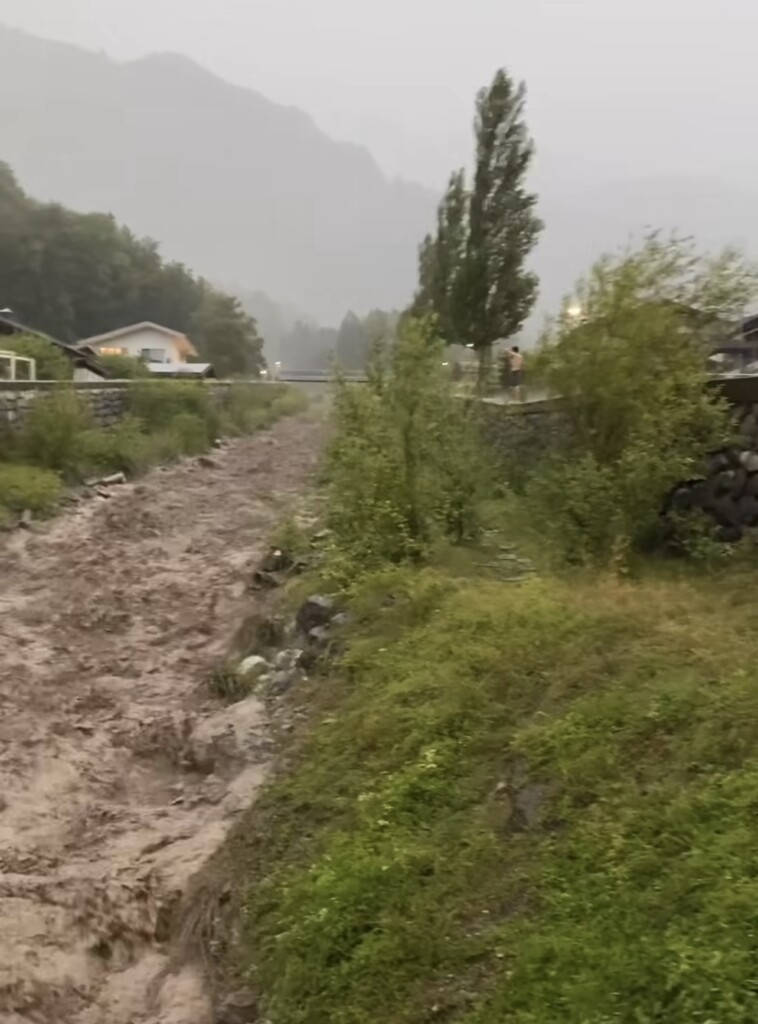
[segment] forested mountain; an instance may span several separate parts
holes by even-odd
[[[262,344],[253,319],[243,311],[238,300],[192,274],[181,263],[164,263],[154,242],[139,239],[108,214],[79,214],[56,204],[44,204],[27,197],[8,166],[0,163],[0,307],[10,307],[16,319],[69,343],[139,321],[150,320],[189,334],[202,357],[212,362],[220,375],[256,373],[262,364]]]
[[[0,157],[12,165],[31,194],[79,209],[111,212],[137,232],[160,240],[164,251],[214,280],[235,282],[288,300],[322,321],[337,323],[349,307],[361,313],[406,304],[415,286],[417,245],[432,223],[435,196],[419,186],[387,180],[366,149],[329,139],[302,111],[276,104],[253,91],[231,85],[185,58],[166,53],[123,64],[69,45],[46,41],[0,26]]]

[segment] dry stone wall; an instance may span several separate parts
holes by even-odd
[[[13,429],[20,428],[34,404],[41,396],[52,393],[59,385],[54,382],[39,382],[32,384],[25,382],[1,382],[0,387],[0,424]],[[70,385],[83,396],[92,409],[96,422],[104,426],[109,426],[123,416],[126,406],[128,384],[109,383],[107,386],[86,384]]]
[[[547,453],[558,450],[567,443],[566,420],[559,400],[544,400],[530,403],[505,405],[498,403],[485,401],[481,403],[480,415],[485,438],[491,447],[512,468],[517,465],[533,466]]]
[[[34,404],[40,397],[50,394],[62,386],[71,387],[89,405],[96,423],[105,428],[113,425],[123,417],[128,409],[130,388],[134,386],[132,381],[78,382],[68,385],[45,381],[32,383],[19,381],[1,381],[0,386],[0,426],[15,431],[21,426]],[[224,381],[189,382],[197,387],[207,389],[213,399],[221,406],[227,399],[230,388],[242,385]],[[277,387],[277,385],[257,382],[246,382],[244,386],[254,389]],[[150,381],[150,386],[158,388],[171,384],[171,381]]]

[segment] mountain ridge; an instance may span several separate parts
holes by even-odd
[[[330,139],[305,111],[278,104],[261,93],[226,81],[186,56],[158,53],[122,63],[73,45],[45,40],[0,24],[0,156],[13,166],[31,194],[78,209],[109,211],[137,232],[157,239],[168,258],[179,259],[210,278],[239,280],[246,287],[281,296],[326,322],[337,322],[349,307],[360,311],[405,304],[415,285],[417,246],[433,219],[436,195],[422,186],[385,176],[371,153],[357,144]]]

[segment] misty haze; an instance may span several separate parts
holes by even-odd
[[[296,320],[336,328],[348,312],[403,308],[415,292],[418,244],[432,225],[441,187],[455,167],[472,165],[471,97],[503,62],[528,83],[527,118],[538,149],[531,179],[546,227],[532,262],[540,278],[539,300],[523,336],[528,340],[598,253],[621,244],[647,226],[678,229],[710,246],[731,243],[752,249],[757,155],[745,126],[758,75],[747,41],[758,32],[758,10],[746,0],[714,6],[673,1],[612,10],[600,0],[508,4],[481,0],[464,13],[449,3],[390,4],[369,12],[336,0],[316,8],[304,3],[124,3],[114,0],[57,2],[1,0],[0,5],[0,120],[3,156],[29,195],[84,211],[111,212],[135,232],[158,240],[163,253],[240,295],[268,336],[270,356]]]

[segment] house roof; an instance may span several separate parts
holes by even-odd
[[[83,340],[77,343],[77,347],[86,346],[96,346],[122,338],[130,334],[147,329],[153,330],[170,337],[176,341],[181,352],[188,357],[196,357],[198,353],[186,335],[180,332],[149,321],[145,321],[126,326],[95,336]]]
[[[152,374],[159,376],[208,377],[215,377],[216,375],[211,363],[148,363],[148,368]]]
[[[98,361],[95,353],[85,344],[74,346],[59,340],[36,329],[27,326],[4,316],[0,316],[0,335],[7,336],[26,334],[41,338],[59,348],[71,359],[75,366],[84,367],[105,379],[108,375]]]

